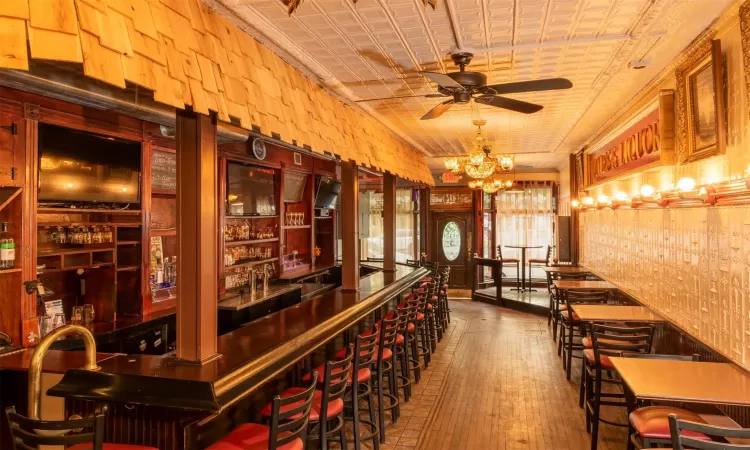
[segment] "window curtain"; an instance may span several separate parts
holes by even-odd
[[[396,262],[405,263],[407,259],[414,259],[414,246],[418,245],[414,233],[415,218],[412,208],[412,189],[398,189],[396,193]],[[369,223],[370,231],[366,246],[368,259],[383,259],[384,236],[383,207],[383,192],[369,192],[370,198]]]
[[[554,183],[549,181],[539,181],[537,182],[518,182],[518,191],[504,192],[497,194],[497,245],[502,246],[502,257],[507,258],[516,258],[521,259],[521,249],[515,249],[507,248],[508,245],[518,245],[541,246],[537,249],[527,249],[527,259],[534,258],[545,258],[547,245],[554,245],[554,210],[553,187]]]

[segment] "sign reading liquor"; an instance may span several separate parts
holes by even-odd
[[[659,110],[655,110],[628,129],[600,150],[587,155],[590,185],[612,177],[617,176],[660,160]]]

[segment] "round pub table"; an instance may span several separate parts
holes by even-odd
[[[543,246],[539,245],[507,245],[504,247],[515,249],[521,249],[522,255],[521,269],[522,275],[521,274],[522,285],[521,292],[525,292],[527,291],[532,292],[537,290],[532,289],[529,282],[529,289],[526,289],[526,277],[526,250],[530,248],[534,249],[543,248]]]

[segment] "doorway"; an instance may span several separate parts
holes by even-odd
[[[473,237],[473,229],[472,212],[433,212],[431,238],[432,246],[431,251],[434,259],[442,266],[447,266],[451,268],[449,284],[452,288],[472,288],[473,267],[471,257],[474,251],[472,247]]]

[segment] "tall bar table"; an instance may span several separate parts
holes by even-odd
[[[522,286],[520,290],[522,292],[526,292],[527,290],[530,292],[537,292],[533,288],[532,290],[529,282],[529,289],[526,289],[525,281],[526,273],[526,250],[530,248],[534,249],[543,248],[543,246],[519,245],[507,245],[504,247],[515,249],[521,249],[522,257],[521,267],[522,277]]]

